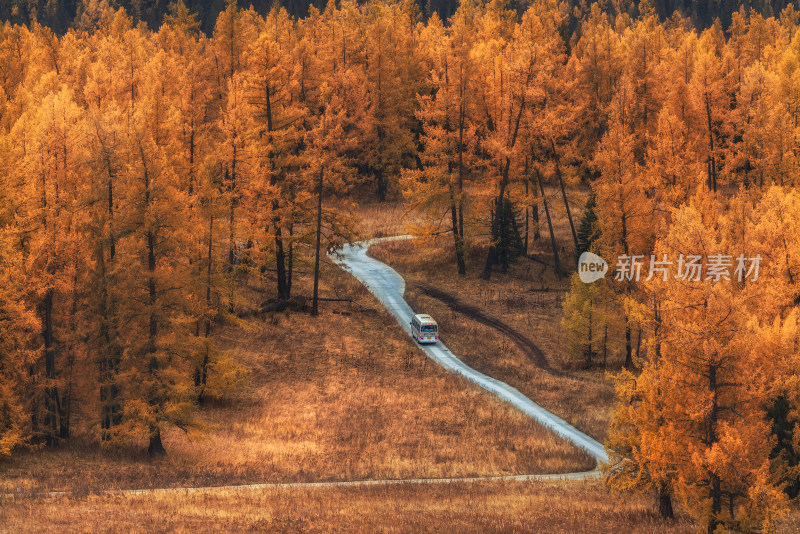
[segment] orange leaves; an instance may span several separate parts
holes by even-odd
[[[671,277],[668,281],[654,280],[644,285],[658,302],[650,351],[636,380],[633,408],[621,397],[609,447],[631,440],[643,451],[634,459],[643,471],[663,474],[693,512],[708,523],[766,524],[776,518],[786,499],[777,489],[775,477],[766,476],[773,461],[771,455],[776,442],[767,410],[797,377],[798,310],[786,308],[795,290],[789,282],[789,263],[781,260],[793,246],[787,234],[800,220],[793,199],[796,192],[774,187],[756,202],[747,193],[723,203],[719,196],[701,192],[672,214],[669,229],[656,245],[655,254],[699,254],[705,257],[719,252],[750,257],[760,254],[766,259],[758,280],[717,282],[706,280],[688,282]],[[631,375],[620,375],[618,391],[622,394],[630,390]],[[730,497],[733,516],[719,503]],[[617,452],[619,462],[631,456],[622,447]],[[766,258],[776,263],[768,267]]]

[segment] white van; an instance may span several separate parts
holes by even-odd
[[[439,338],[438,333],[438,326],[431,316],[426,314],[417,314],[412,317],[411,326],[412,337],[419,343],[437,343]]]

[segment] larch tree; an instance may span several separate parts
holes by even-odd
[[[739,281],[732,272],[729,279],[712,280],[705,270],[698,281],[678,264],[666,281],[654,279],[663,298],[659,320],[662,330],[652,356],[643,362],[641,375],[622,374],[619,381],[620,401],[609,446],[612,462],[608,472],[613,484],[633,484],[643,479],[657,485],[669,484],[683,503],[693,511],[710,533],[721,526],[741,530],[768,528],[785,502],[770,476],[770,428],[765,416],[776,362],[790,358],[797,338],[797,314],[762,321],[752,315],[748,301],[761,291],[759,279]],[[695,197],[690,205],[675,211],[669,234],[656,246],[656,254],[700,254],[708,258],[725,250],[753,250],[747,242],[749,233],[728,232],[728,228],[747,227],[747,221],[736,224],[711,201]],[[765,350],[770,351],[771,359],[762,358]]]
[[[25,234],[20,232],[16,215],[23,206],[21,192],[17,186],[10,168],[13,163],[10,137],[4,133],[0,135],[0,154],[4,155],[0,164],[0,457],[8,457],[16,449],[32,443],[34,436],[29,400],[40,393],[32,390],[31,372],[35,369],[39,358],[38,341],[41,323],[31,303],[16,297],[25,293],[25,266],[22,250],[25,240]]]
[[[587,369],[591,369],[594,364],[596,353],[594,347],[602,343],[603,337],[607,327],[604,314],[600,313],[600,309],[603,304],[601,293],[602,283],[585,284],[575,273],[571,278],[569,291],[563,305],[562,327],[566,334],[568,342],[568,351],[574,358],[583,360]]]
[[[721,138],[726,134],[725,129],[728,125],[726,111],[729,105],[726,99],[722,68],[714,43],[714,34],[709,30],[700,38],[697,54],[696,63],[690,84],[692,98],[698,129],[705,141],[702,146],[702,153],[705,159],[706,165],[707,186],[709,190],[716,192],[719,184],[723,165],[721,145]]]
[[[300,166],[299,161],[306,113],[305,104],[297,99],[295,82],[293,25],[285,10],[275,8],[268,14],[266,28],[248,50],[248,70],[245,91],[251,117],[250,130],[250,159],[253,177],[248,193],[254,218],[261,227],[273,250],[278,299],[285,302],[291,297],[294,253],[294,226],[296,185],[293,181],[293,174]],[[265,271],[267,263],[263,262]]]
[[[224,201],[227,207],[227,213],[225,219],[225,229],[227,241],[227,261],[225,269],[228,275],[227,286],[227,304],[229,312],[234,312],[237,305],[237,294],[235,290],[237,267],[241,260],[239,242],[241,238],[239,224],[243,185],[247,176],[246,170],[248,162],[246,158],[247,136],[249,131],[250,117],[246,97],[246,75],[241,71],[228,80],[224,106],[220,113],[218,124],[221,145],[216,154],[222,170],[221,188]]]
[[[77,292],[76,268],[83,263],[80,228],[84,214],[78,209],[83,189],[80,173],[84,164],[85,123],[69,88],[63,87],[58,91],[47,94],[38,106],[22,116],[12,134],[19,142],[19,166],[16,171],[25,173],[32,178],[24,181],[25,206],[20,214],[24,253],[27,266],[27,291],[40,319],[42,350],[41,367],[37,366],[36,373],[40,377],[43,412],[40,431],[48,445],[54,445],[69,435],[70,372],[74,363],[74,339],[71,334],[75,331]]]
[[[314,127],[307,132],[305,138],[308,149],[304,157],[305,186],[301,194],[310,202],[315,214],[314,227],[314,251],[313,290],[311,316],[319,315],[319,294],[321,270],[321,257],[324,238],[325,252],[333,251],[353,236],[352,221],[347,212],[342,210],[326,209],[323,202],[325,198],[331,198],[346,193],[351,187],[356,170],[348,156],[357,139],[357,121],[360,116],[361,103],[350,89],[347,75],[333,80],[329,88],[321,93],[324,109],[319,110]]]
[[[577,124],[574,150],[581,164],[579,171],[583,175],[591,174],[593,169],[591,162],[597,146],[607,126],[607,108],[610,103],[622,70],[620,43],[620,38],[608,20],[608,16],[597,3],[593,3],[590,11],[583,22],[580,37],[568,61],[568,70],[570,77],[575,80],[576,87],[572,97],[576,111]]]
[[[365,53],[364,80],[367,95],[365,121],[362,125],[361,159],[367,173],[374,176],[379,201],[385,201],[390,189],[390,181],[406,166],[413,148],[414,97],[417,89],[415,71],[419,73],[420,52],[418,48],[418,21],[416,4],[387,3],[379,0],[367,3],[367,8],[364,49]]]
[[[645,194],[641,167],[636,163],[633,151],[634,137],[630,130],[629,88],[621,87],[612,104],[609,128],[598,148],[594,163],[601,177],[593,186],[597,197],[597,209],[600,233],[599,253],[613,264],[621,257],[630,259],[634,256],[646,257],[652,249],[654,237],[652,222],[654,214],[652,202]],[[625,360],[626,367],[633,367],[631,327],[626,324],[625,331],[626,355]],[[635,281],[627,277],[616,282],[617,291],[622,295],[629,295],[635,288]]]
[[[179,223],[187,218],[188,196],[170,162],[169,119],[174,114],[169,97],[175,93],[172,62],[162,51],[148,61],[141,76],[149,82],[142,89],[142,103],[133,114],[126,141],[128,163],[124,183],[124,194],[128,208],[121,216],[126,238],[119,243],[119,254],[131,265],[123,283],[123,292],[129,297],[121,311],[123,358],[120,376],[123,387],[123,420],[113,431],[120,440],[142,435],[148,437],[150,454],[163,454],[162,431],[170,424],[189,431],[193,422],[192,408],[196,397],[190,370],[193,366],[190,357],[196,339],[192,332],[195,293],[191,290],[196,272],[189,262],[192,256],[192,227]]]
[[[429,213],[434,225],[446,218],[452,233],[458,274],[466,275],[466,259],[465,212],[467,208],[466,186],[474,161],[474,146],[475,130],[469,115],[474,110],[472,77],[473,63],[470,54],[473,41],[474,25],[473,6],[465,1],[453,17],[450,35],[437,17],[430,21],[423,36],[427,42],[432,65],[430,76],[431,93],[420,95],[417,117],[423,127],[420,137],[419,168],[404,170],[402,177],[403,193],[408,205]],[[440,231],[433,225],[427,232],[434,233]]]
[[[246,51],[257,35],[258,18],[252,8],[246,11],[239,8],[236,0],[226,0],[226,7],[217,20],[209,49],[212,55],[216,94],[215,100],[218,111],[216,118],[216,130],[222,135],[224,150],[220,156],[225,178],[225,192],[229,210],[227,225],[229,236],[228,271],[233,275],[237,255],[236,244],[237,209],[241,194],[241,173],[244,137],[246,130],[245,120],[247,116],[245,94]],[[229,306],[232,311],[235,306],[235,296],[232,288],[229,297]]]
[[[508,15],[502,3],[491,3],[481,20],[479,32],[477,82],[482,91],[479,97],[483,141],[487,155],[487,187],[497,190],[492,221],[493,246],[489,249],[484,277],[488,278],[495,263],[505,270],[514,255],[510,228],[517,226],[508,193],[514,163],[519,162],[523,120],[534,106],[547,98],[547,90],[563,62],[563,44],[558,31],[562,21],[561,15],[554,3],[544,1],[533,4],[525,13],[520,24],[509,27]]]
[[[227,368],[227,355],[219,349],[212,335],[213,327],[224,311],[219,304],[225,280],[220,274],[218,250],[224,239],[220,229],[223,216],[221,173],[212,153],[214,134],[212,115],[214,102],[214,65],[207,52],[211,44],[208,39],[199,35],[199,23],[183,2],[179,2],[167,17],[157,36],[164,50],[171,56],[179,57],[183,60],[175,73],[174,95],[170,104],[175,112],[168,119],[167,129],[178,134],[168,140],[170,163],[179,181],[179,186],[188,198],[186,225],[193,248],[187,260],[197,269],[189,279],[191,283],[186,289],[194,294],[191,300],[195,322],[194,333],[197,340],[192,350],[194,363],[192,373],[198,400],[204,400],[209,384],[209,376],[216,374],[217,368]]]

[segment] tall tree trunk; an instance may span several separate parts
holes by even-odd
[[[115,341],[112,305],[109,285],[110,279],[109,268],[113,268],[116,255],[116,238],[114,228],[114,188],[115,172],[109,151],[106,147],[98,127],[97,132],[97,138],[100,143],[107,174],[106,181],[106,214],[109,231],[108,240],[108,247],[109,267],[106,266],[105,255],[105,240],[102,235],[99,239],[97,257],[101,287],[100,302],[100,338],[103,344],[100,362],[100,384],[99,391],[101,406],[101,440],[106,441],[111,439],[110,429],[121,422],[121,411],[119,401],[119,387],[116,380],[117,369],[121,357]]]
[[[213,264],[213,231],[214,227],[213,196],[210,196],[209,203],[209,232],[207,252],[206,279],[206,308],[204,324],[204,328],[205,348],[202,362],[195,375],[195,387],[200,388],[198,395],[198,401],[202,401],[207,382],[208,366],[210,357],[209,350],[209,340],[211,332],[211,295]]]
[[[149,354],[148,371],[151,382],[148,402],[157,413],[161,410],[157,400],[160,395],[157,384],[158,380],[159,364],[157,353],[157,342],[158,322],[156,313],[157,291],[155,274],[156,266],[155,235],[153,229],[148,227],[146,233],[146,247],[147,253],[149,321],[147,353]],[[148,454],[153,455],[165,452],[162,444],[158,422],[150,423]],[[151,183],[144,150],[140,142],[139,147],[140,155],[144,171],[144,182],[145,210],[149,209],[151,202]]]
[[[157,376],[159,368],[159,363],[156,352],[157,351],[156,342],[158,325],[155,311],[156,301],[156,291],[155,270],[156,266],[155,247],[155,237],[152,231],[148,230],[147,235],[148,265],[149,278],[148,283],[148,287],[150,310],[149,322],[148,349],[150,356],[150,360],[148,368],[153,382],[150,388],[157,389],[155,383],[158,379]],[[150,429],[150,441],[148,449],[148,453],[151,455],[163,453],[164,449],[161,441],[159,423],[153,423]],[[161,408],[154,405],[157,401],[153,400],[158,396],[158,391],[151,391],[151,404],[157,411]]]
[[[55,355],[55,349],[53,345],[53,322],[52,318],[54,291],[51,287],[46,292],[41,307],[42,319],[42,333],[44,344],[46,386],[45,391],[45,408],[46,446],[55,446],[58,442],[57,432],[58,420],[58,392],[56,384]]]
[[[454,244],[457,263],[458,274],[462,276],[466,276],[466,269],[464,253],[464,244],[463,235],[460,234],[460,230],[458,216],[458,211],[455,200],[453,190],[451,185],[450,190],[450,206],[452,230],[454,240]]]
[[[717,190],[716,161],[714,154],[714,140],[712,124],[712,120],[710,102],[706,99],[706,106],[707,123],[709,139],[708,173],[709,181],[709,189],[716,193]]]
[[[59,437],[62,439],[68,439],[70,435],[71,407],[74,365],[75,361],[75,350],[76,344],[74,341],[70,343],[69,352],[67,358],[67,378],[66,389],[60,402],[60,422]],[[76,255],[73,262],[73,280],[70,316],[70,324],[73,329],[77,331],[76,324],[76,320],[78,312],[78,276],[79,268]]]
[[[632,352],[632,348],[630,324],[629,318],[625,315],[625,360],[624,365],[626,369],[633,369]],[[621,235],[623,248],[625,256],[629,255],[628,235],[627,224],[627,214],[624,207],[624,201],[620,192],[621,229]],[[620,185],[622,185],[622,177],[620,174]],[[627,293],[628,288],[624,289]]]
[[[587,369],[591,369],[593,365],[592,340],[592,334],[593,336],[592,327],[592,319],[593,321],[592,310],[593,304],[591,299],[589,304],[588,327],[588,342],[587,346],[585,350],[585,354]]]
[[[543,202],[551,240],[551,244],[554,256],[554,260],[557,274],[562,275],[564,271],[563,270],[558,251],[558,248],[553,226],[549,210],[547,199],[539,170],[535,167],[535,172]]]
[[[279,214],[280,203],[277,198],[272,201],[273,216],[272,223],[274,231],[274,239],[276,250],[276,269],[278,298],[284,301],[289,300],[291,293],[291,286],[290,275],[287,271],[286,260],[286,253],[282,234],[283,230],[283,222]],[[264,88],[265,98],[265,112],[267,123],[267,132],[271,139],[274,129],[274,123],[272,111],[272,100],[273,88],[267,83]],[[270,184],[274,187],[278,185],[277,175],[274,171],[270,179]],[[270,164],[274,169],[273,155],[271,151],[268,156]]]
[[[324,170],[320,168],[318,183],[318,192],[316,231],[315,259],[312,308],[311,316],[319,316],[318,303],[319,273],[320,267],[321,232],[322,220],[323,186]]]
[[[501,182],[498,196],[495,208],[495,231],[493,231],[493,237],[496,243],[496,259],[495,264],[499,264],[502,271],[507,272],[509,265],[509,245],[507,241],[507,230],[505,193],[507,178],[507,173]]]
[[[230,203],[229,210],[229,251],[228,268],[232,274],[234,271],[234,266],[236,262],[235,224],[235,212],[238,202],[236,191],[237,185],[237,148],[234,143],[232,148],[233,154],[230,170],[226,170],[229,180]],[[231,301],[231,310],[233,305]]]
[[[290,298],[290,291],[287,278],[286,259],[282,234],[282,230],[279,216],[273,217],[273,225],[275,233],[276,261],[277,286],[279,299],[285,301]]]
[[[527,256],[529,252],[529,221],[530,217],[528,205],[526,201],[525,212],[524,237],[524,255]],[[525,196],[527,200],[529,193],[528,165],[529,161],[527,155],[525,161],[525,168],[524,172],[525,178]]]
[[[505,192],[508,185],[511,160],[511,156],[506,156],[501,171],[501,178],[494,222],[494,226],[497,231],[491,234],[496,243],[496,248],[490,247],[487,257],[487,266],[483,276],[488,280],[491,274],[490,264],[499,264],[503,272],[508,271],[509,263],[510,246],[508,240],[506,215]],[[514,121],[514,129],[506,148],[510,151],[514,148],[518,135],[522,117],[526,106],[525,93],[522,92],[520,106]],[[525,84],[526,86],[530,82],[531,72],[529,71]]]
[[[640,353],[642,337],[642,330],[640,326],[637,330],[637,340],[636,349],[635,354],[636,352],[637,359],[637,361],[640,356]]]
[[[624,366],[628,369],[633,369],[632,352],[632,339],[630,325],[629,320],[626,316],[625,335],[625,347],[626,353]]]
[[[45,367],[45,383],[44,394],[45,414],[44,421],[46,446],[55,446],[58,442],[57,428],[58,424],[58,393],[56,382],[53,313],[54,290],[52,286],[52,280],[48,280],[48,287],[42,300],[39,304],[41,327],[41,334],[43,339]],[[47,174],[41,173],[41,189],[42,229],[45,234],[52,232],[52,238],[54,241],[56,235],[55,222],[51,228],[48,215]],[[55,250],[55,242],[51,241],[48,252],[46,272],[51,279],[55,274],[54,262],[52,255]]]
[[[294,241],[294,223],[292,220],[288,226],[289,238],[287,260],[287,270],[286,281],[287,293],[291,296],[291,292],[293,277],[294,255],[294,247],[293,249]]]
[[[68,369],[66,389],[63,398],[59,403],[59,410],[60,420],[59,435],[60,439],[68,439],[70,435],[71,407],[72,393],[72,375],[74,368],[74,354],[70,354],[67,363]]]
[[[375,174],[377,186],[377,190],[379,202],[385,202],[387,197],[388,189],[388,185],[384,174],[381,169],[376,169]]]
[[[655,348],[655,356],[657,360],[661,358],[661,343],[660,334],[661,324],[660,309],[657,300],[654,295],[653,302],[653,314],[654,320],[653,333],[653,337]]]
[[[551,148],[555,162],[555,167],[556,175],[558,179],[566,212],[570,226],[576,252],[578,249],[578,239],[570,207],[566,193],[564,181],[560,168],[560,160],[553,141],[551,138]]]
[[[662,483],[658,485],[657,495],[659,516],[663,519],[674,519],[674,513],[673,509],[670,489],[666,484]]]
[[[495,208],[493,205],[490,211],[491,221],[490,225],[492,237],[493,240],[488,249],[486,261],[483,273],[482,274],[482,279],[486,280],[490,280],[493,268],[493,267],[497,262],[497,247],[494,241],[496,235],[497,221],[497,213]]]

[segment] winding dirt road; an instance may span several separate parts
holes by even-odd
[[[439,343],[431,345],[419,345],[420,349],[436,362],[445,368],[461,375],[513,405],[565,440],[585,450],[599,462],[608,462],[608,456],[602,444],[575,428],[559,417],[543,408],[509,385],[486,375],[468,366],[455,356],[443,343]],[[344,246],[333,258],[336,263],[349,272],[369,289],[395,318],[406,333],[411,336],[410,322],[414,312],[403,297],[405,290],[405,281],[396,271],[387,265],[367,255],[368,249],[372,244],[389,241],[408,239],[412,236],[394,236]],[[592,471],[587,476],[596,476],[596,472]]]

